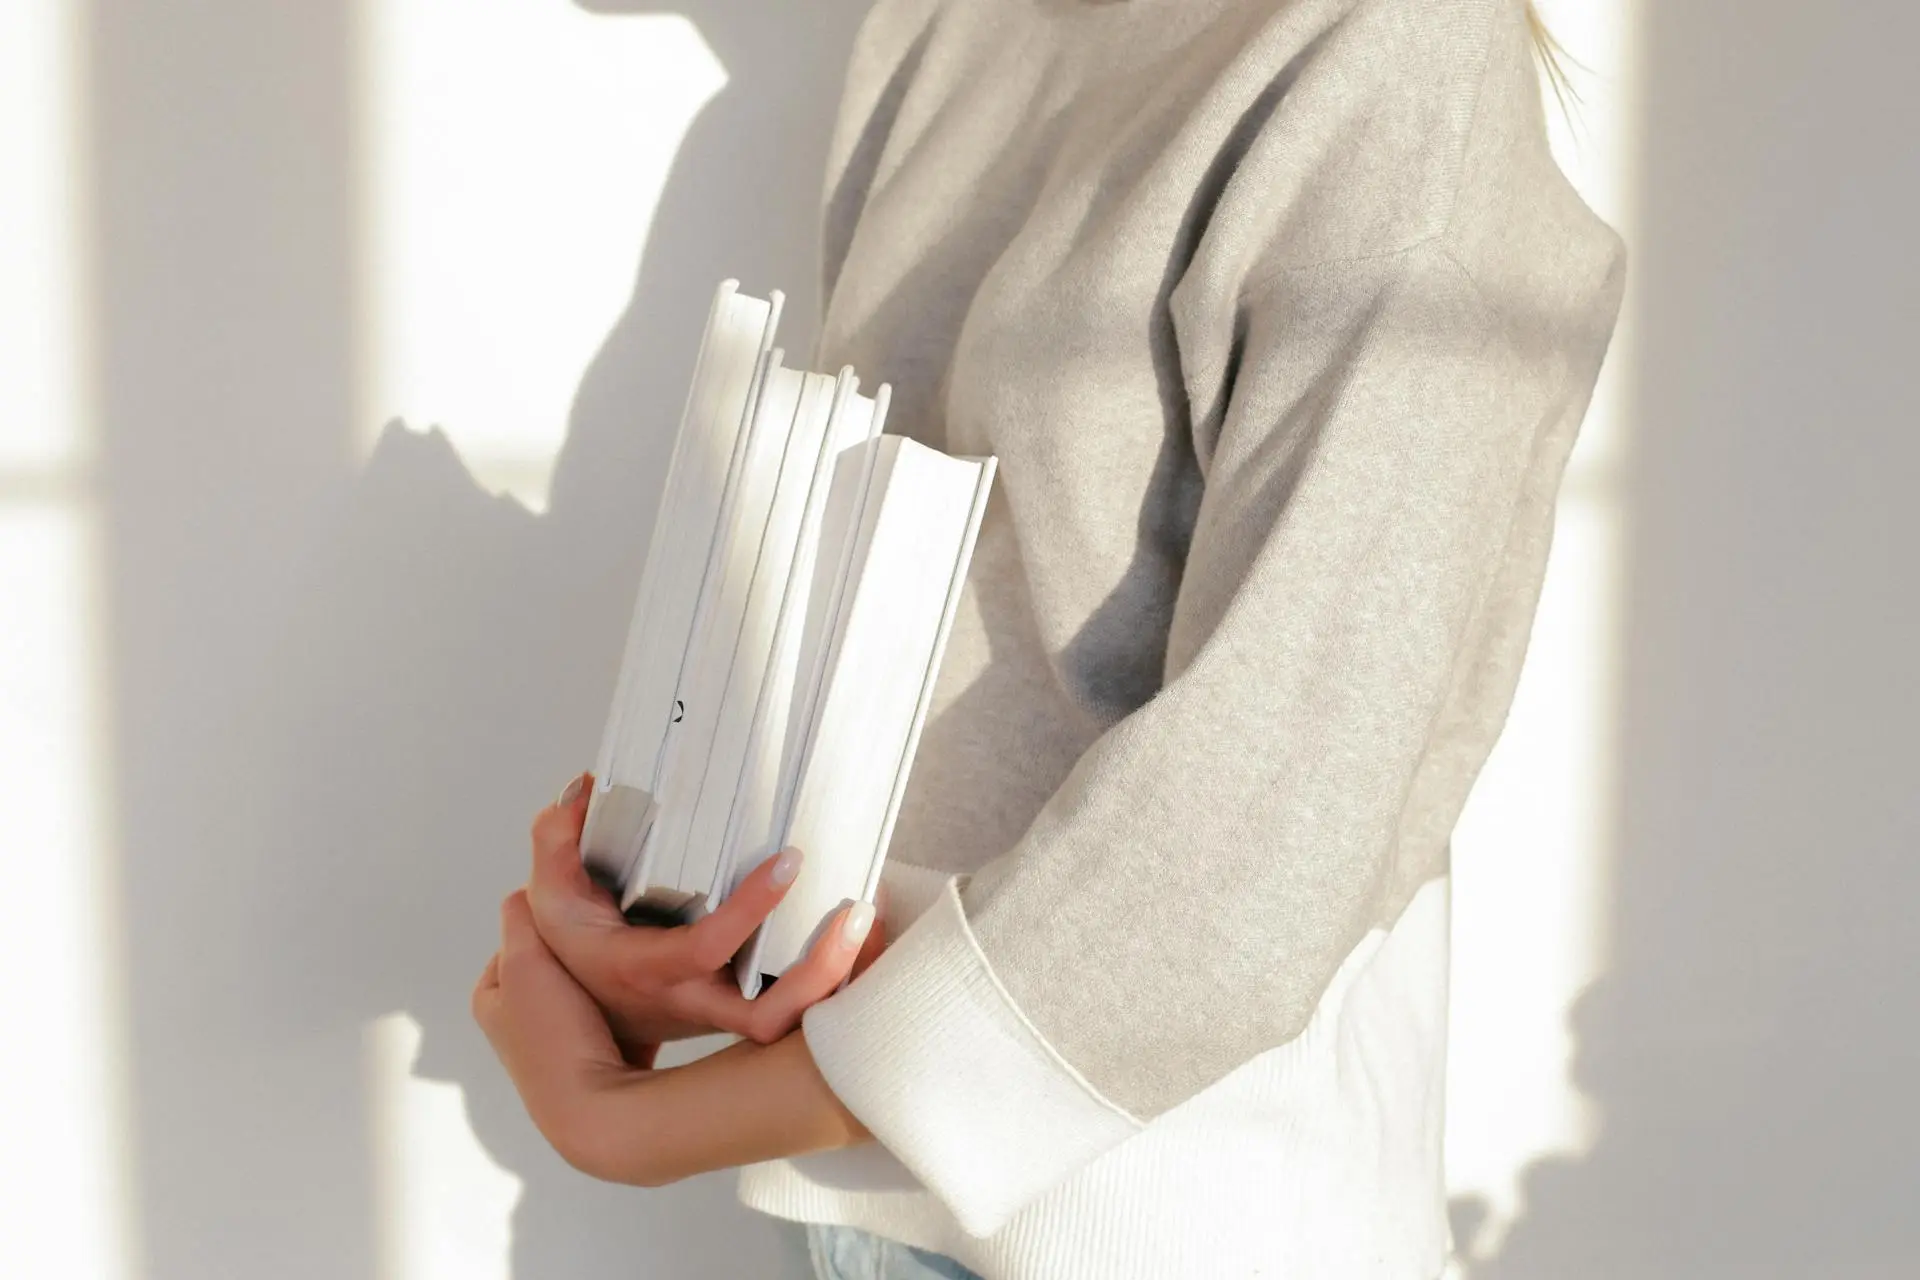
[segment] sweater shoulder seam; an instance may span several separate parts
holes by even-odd
[[[1465,158],[1479,130],[1486,92],[1492,69],[1491,55],[1496,14],[1501,0],[1493,0],[1487,6],[1481,29],[1473,100],[1466,122],[1457,139],[1438,225],[1411,240],[1392,247],[1295,263],[1280,263],[1246,280],[1237,292],[1242,305],[1280,279],[1292,275],[1412,256],[1422,249],[1451,236],[1458,217],[1463,188]]]

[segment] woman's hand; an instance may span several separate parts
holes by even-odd
[[[814,1065],[801,1034],[791,1034],[770,1046],[743,1042],[683,1067],[662,1071],[646,1070],[625,1060],[601,1009],[556,959],[538,933],[525,891],[517,891],[502,906],[502,942],[473,991],[472,1010],[511,1078],[537,1128],[562,1157],[586,1174],[612,1181],[655,1187],[706,1171],[864,1142],[870,1135],[833,1094]]]
[[[761,864],[718,908],[693,924],[668,928],[628,925],[611,895],[590,879],[581,861],[579,845],[592,779],[584,773],[536,819],[532,829],[533,869],[528,894],[535,926],[552,954],[606,1012],[616,1041],[632,1060],[650,1062],[653,1048],[662,1042],[717,1031],[730,1032],[766,1045],[793,1031],[805,1009],[834,992],[848,975],[864,969],[885,945],[869,903],[848,906],[805,958],[753,1001],[741,995],[729,967],[733,956],[783,897],[799,869],[799,851],[789,850]]]
[[[559,964],[537,933],[525,890],[518,890],[501,905],[501,947],[488,963],[472,994],[472,1012],[514,1083],[535,1126],[562,1155],[573,1161],[594,1128],[600,1100],[646,1073],[625,1059],[603,1014],[590,995]]]

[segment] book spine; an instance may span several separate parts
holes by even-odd
[[[863,894],[864,900],[871,901],[876,893],[891,840],[929,710],[946,649],[997,470],[997,460],[990,457],[982,461],[973,500],[957,554],[953,562],[949,588],[930,651],[927,667],[895,772],[894,782],[878,833]]]
[[[753,410],[766,370],[766,361],[771,352],[772,336],[785,298],[775,290],[769,300],[769,314],[763,329],[761,346],[740,419],[737,423],[723,486],[720,507],[696,595],[693,630],[682,655],[674,686],[674,701],[681,700],[705,638],[704,633],[711,622],[715,571],[723,559],[721,553],[740,486],[741,465],[748,443]],[[672,735],[661,755],[652,780],[656,793],[679,739],[686,735]]]
[[[728,870],[739,866],[749,838],[764,832],[748,833],[745,825],[757,815],[762,771],[774,746],[770,741],[777,704],[791,700],[791,688],[783,694],[783,659],[796,646],[795,630],[805,626],[806,585],[831,472],[834,442],[823,420],[816,443],[793,549],[776,607],[773,632],[752,711],[742,777],[754,779],[754,786],[737,788],[730,804],[722,842],[723,861]],[[811,386],[803,388],[795,419],[811,414]],[[779,782],[777,767],[771,796],[767,797],[769,818],[777,809]],[[756,848],[756,859],[770,855],[771,849]],[[732,888],[730,881],[721,888],[723,894]],[[781,725],[781,738],[786,739],[786,725]]]
[[[649,836],[644,877],[628,888],[634,896],[656,886],[684,890],[686,812],[697,799],[697,785],[691,788],[682,773],[696,763],[687,759],[687,739],[710,741],[714,708],[690,705],[690,686],[702,673],[720,601],[755,409],[768,372],[774,337],[785,297],[777,290],[771,292],[746,394],[735,427],[719,508],[697,591],[692,630],[675,678],[673,698],[665,710],[680,707],[679,731],[669,733],[660,752],[649,790],[660,800],[660,809]],[[698,715],[697,725],[687,722]],[[704,766],[704,752],[697,763]]]
[[[739,699],[743,660],[751,664],[755,655],[741,652],[750,628],[751,614],[763,573],[768,572],[780,486],[794,442],[798,404],[784,423],[774,419],[763,428],[758,419],[765,394],[764,385],[750,417],[754,431],[778,432],[781,448],[770,464],[771,475],[766,516],[754,543],[752,563],[746,578],[741,623],[726,654],[724,681],[717,701],[715,743],[719,744],[728,720],[746,715],[748,740],[744,750],[751,752],[754,718],[758,713],[761,696],[757,691],[753,705],[743,710],[735,706]],[[732,810],[739,796],[739,768],[729,790],[728,815],[717,841],[711,848],[689,849],[689,857],[699,857],[708,868],[703,886],[687,886],[703,891],[710,908],[723,900],[728,890],[733,863],[730,839]],[[691,818],[697,818],[710,789],[728,785],[726,779],[714,777],[715,747],[707,755],[694,796]],[[775,348],[768,358],[766,379],[780,366],[785,353]],[[706,844],[707,823],[700,823],[688,840]],[[772,659],[771,651],[760,659],[763,690],[766,666]]]
[[[664,552],[676,479],[684,476],[692,446],[692,421],[704,374],[710,374],[716,335],[728,301],[737,290],[738,280],[726,279],[717,287],[700,343],[663,485],[657,502],[645,560],[631,618],[612,705],[596,765],[597,790],[604,791],[614,786],[613,762],[633,716],[629,693],[651,621],[645,614],[663,568]]]
[[[832,669],[840,647],[843,610],[849,595],[848,580],[869,504],[874,500],[872,491],[879,446],[881,416],[877,413],[872,417],[866,439],[857,446],[863,451],[862,469],[858,484],[859,501],[851,515],[844,544],[837,549],[838,560],[833,577],[823,630],[827,639],[812,670],[801,674],[806,682],[799,742],[803,745],[798,760],[781,792],[775,827],[781,844],[789,837],[793,803],[801,787],[812,753],[827,675]],[[841,396],[850,396],[858,383],[850,365],[840,370]],[[837,397],[835,411],[837,417],[841,407]]]

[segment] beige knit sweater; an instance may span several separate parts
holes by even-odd
[[[997,454],[1001,469],[891,850],[899,878],[947,882],[869,973],[808,1013],[804,1033],[826,1077],[952,1228],[918,1233],[1000,1275],[1062,1274],[992,1246],[1166,1118],[1264,1057],[1298,1047],[1333,988],[1446,870],[1449,835],[1508,710],[1542,579],[1556,491],[1620,304],[1624,250],[1553,165],[1520,0],[880,0],[857,41],[827,180],[823,359],[893,383],[891,427],[954,453]],[[749,1200],[778,1211],[875,1222],[857,1198],[779,1193],[790,1167],[749,1174]],[[1188,1182],[1249,1176],[1198,1159]],[[1445,969],[1441,940],[1405,966]],[[1305,1180],[1319,1157],[1311,1143],[1289,1152]],[[1084,1231],[1084,1206],[1052,1230]],[[1430,1085],[1437,1063],[1408,1065]]]

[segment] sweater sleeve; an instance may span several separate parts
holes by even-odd
[[[1342,959],[1391,914],[1411,842],[1440,870],[1453,818],[1504,717],[1511,688],[1470,693],[1491,597],[1529,619],[1538,588],[1554,491],[1603,354],[1618,300],[1618,259],[1554,272],[1555,283],[1485,292],[1438,240],[1392,255],[1278,272],[1242,294],[1220,410],[1194,429],[1204,489],[1173,614],[1162,691],[1095,740],[1016,845],[970,877],[956,878],[861,978],[806,1013],[804,1035],[830,1087],[973,1234],[985,1234],[1162,1112],[1301,1030]],[[1429,810],[1437,787],[1446,821],[1407,829],[1410,796]]]

